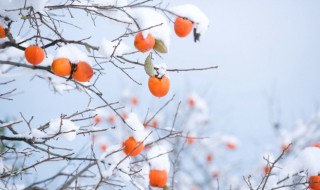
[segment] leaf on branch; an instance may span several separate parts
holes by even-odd
[[[166,46],[163,42],[162,40],[157,40],[156,38],[154,48],[157,52],[162,53],[167,53],[168,51],[167,47]]]
[[[28,19],[28,16],[21,16],[21,19],[24,20]]]
[[[144,66],[145,70],[145,71],[150,77],[154,76],[154,67],[152,61],[152,53],[150,53],[146,59],[145,62]]]
[[[91,53],[91,48],[89,46],[85,45],[86,50],[90,53]]]

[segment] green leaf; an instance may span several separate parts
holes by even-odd
[[[157,52],[162,53],[167,53],[168,51],[167,47],[165,45],[162,40],[157,40],[156,38],[154,48]]]
[[[28,19],[28,16],[21,16],[21,19],[25,20]]]
[[[85,46],[87,51],[90,53],[91,53],[91,48],[90,47],[86,45],[87,46]]]
[[[145,71],[150,77],[154,76],[154,67],[152,61],[152,53],[150,53],[146,59],[145,62],[144,67]]]

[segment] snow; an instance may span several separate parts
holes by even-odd
[[[22,15],[19,15],[20,11],[5,11],[7,10],[11,10],[16,9],[23,8],[25,4],[25,1],[21,0],[1,0],[0,3],[0,7],[1,7],[0,11],[0,15],[7,17],[14,21],[16,21],[21,18],[19,17]],[[28,0],[26,3],[26,7],[30,7],[29,6],[33,7],[36,12],[38,12],[43,11],[45,6],[48,2],[50,0]],[[23,15],[25,15],[26,11],[22,11]]]
[[[168,151],[169,152],[171,151],[161,145],[154,145],[149,151],[147,154],[147,157],[152,169],[157,170],[164,170],[168,172],[169,174],[170,168],[170,163],[168,155]]]
[[[68,58],[72,63],[76,63],[80,61],[85,61],[89,63],[90,65],[90,60],[86,53],[85,53],[76,46],[72,44],[68,44],[66,45],[61,47],[57,49],[55,57],[55,59],[60,58]]]
[[[128,44],[127,46],[123,41],[116,41],[112,42],[104,38],[103,38],[101,43],[100,46],[99,50],[100,54],[104,56],[109,60],[113,59],[112,58],[112,53],[113,55],[114,56],[122,56],[123,54],[128,52],[129,48]]]
[[[35,128],[33,128],[31,132],[32,136],[36,138],[43,138],[48,137],[48,135],[42,131],[39,130]]]
[[[146,135],[145,130],[143,125],[140,121],[138,117],[135,113],[132,112],[128,114],[128,118],[124,121],[135,131],[132,131],[132,135],[136,141],[142,142],[146,137]]]
[[[166,73],[167,65],[164,63],[153,63],[154,67],[155,68],[159,78],[160,78],[165,75],[166,75]]]
[[[55,135],[60,132],[62,132],[61,136],[65,138],[65,139],[69,141],[73,141],[75,139],[79,126],[75,125],[71,120],[67,119],[55,118],[57,119],[52,119],[49,124],[48,132],[47,133],[51,135]]]
[[[169,10],[178,15],[181,17],[185,17],[194,22],[194,28],[196,28],[196,32],[201,34],[201,36],[203,36],[209,26],[209,20],[207,16],[197,7],[191,4],[183,4],[185,5],[181,5],[169,8]]]
[[[132,15],[136,20],[141,30],[145,31],[142,31],[143,36],[146,38],[149,33],[156,39],[160,40],[165,44],[169,51],[170,41],[170,39],[171,31],[166,19],[163,15],[159,13],[152,9],[146,8],[136,8],[132,10]],[[163,24],[159,26],[157,26],[159,24]],[[146,28],[153,27],[150,29]],[[145,29],[147,29],[148,30],[144,30]]]
[[[122,146],[120,145],[114,145],[109,147],[108,147],[107,151],[103,154],[101,155],[100,160],[103,160],[105,164],[108,168],[106,170],[102,171],[102,173],[105,178],[109,178],[112,175],[118,176],[127,181],[130,181],[131,177],[127,175],[130,173],[130,164],[131,158],[126,155],[123,151],[121,151]],[[122,161],[120,164],[118,162]]]

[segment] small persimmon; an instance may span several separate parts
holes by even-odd
[[[1,24],[0,27],[0,38],[5,38],[6,37],[6,33],[5,30]]]
[[[125,153],[126,154],[130,156],[136,156],[140,154],[144,148],[144,144],[143,146],[142,142],[138,141],[135,140],[132,136],[128,138],[123,144],[123,145],[125,148],[123,150]]]
[[[95,124],[99,124],[102,120],[101,117],[97,116],[94,118],[94,120]]]
[[[109,123],[112,123],[112,125],[115,121],[115,117],[112,115],[110,115],[107,119]]]
[[[86,82],[90,80],[92,78],[93,74],[93,70],[91,66],[86,62],[82,61],[81,61],[77,63],[76,68],[73,74],[72,73],[72,78],[79,82]]]
[[[315,143],[311,146],[313,147],[320,148],[320,143]]]
[[[195,138],[193,137],[187,137],[187,143],[190,144],[190,145],[195,143]]]
[[[136,97],[132,97],[131,100],[131,104],[134,105],[138,105],[138,98]]]
[[[164,170],[150,170],[149,176],[150,186],[155,187],[161,188],[165,187],[167,182],[168,178],[167,172]]]
[[[102,144],[100,147],[101,151],[105,152],[107,149],[107,145],[106,144]]]
[[[51,66],[51,71],[52,69],[53,73],[59,76],[69,76],[71,74],[72,66],[72,65],[69,59],[65,58],[58,58],[54,60]]]
[[[128,114],[127,113],[123,113],[121,116],[123,120],[126,120],[128,118]]]
[[[228,142],[226,145],[227,149],[232,150],[236,149],[236,145],[233,143]]]
[[[153,120],[151,123],[151,126],[155,128],[159,127],[158,126],[158,121],[157,120]]]
[[[168,92],[170,88],[170,82],[168,77],[164,76],[160,79],[154,76],[149,78],[148,85],[150,92],[155,96],[160,98],[161,97],[165,96]]]
[[[178,17],[175,21],[174,26],[175,34],[176,32],[177,36],[182,37],[186,37],[191,32],[193,27],[193,23],[189,20],[186,18]]]
[[[207,162],[212,162],[213,158],[214,157],[210,154],[208,154],[206,158]]]
[[[143,37],[142,32],[140,32],[136,35],[135,39],[134,44],[136,48],[137,49],[141,52],[147,52],[153,49],[153,48],[155,44],[155,40],[153,36],[149,33],[146,38]]]
[[[311,176],[309,179],[309,188],[312,190],[320,190],[320,176]]]
[[[37,65],[41,63],[44,59],[45,57],[45,53],[43,49],[41,47],[32,45],[26,48],[24,54],[25,52],[25,57],[28,62],[33,65]]]
[[[264,173],[266,174],[270,173],[270,166],[265,166],[263,169]]]
[[[195,100],[194,98],[189,98],[188,101],[189,106],[193,107],[194,106],[196,101]]]

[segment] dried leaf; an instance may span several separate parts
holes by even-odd
[[[163,42],[162,40],[157,40],[156,38],[154,48],[157,52],[162,53],[167,53],[168,51],[167,47],[166,46]]]
[[[154,76],[154,67],[152,61],[152,53],[150,53],[146,59],[145,62],[144,67],[145,71],[150,77]]]

